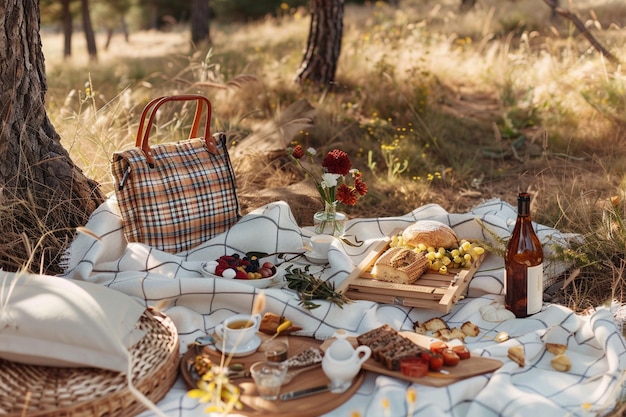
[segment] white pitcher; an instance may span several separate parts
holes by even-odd
[[[344,330],[338,330],[335,334],[336,340],[327,348],[322,361],[322,368],[326,376],[330,379],[331,383],[330,391],[334,393],[341,393],[347,390],[350,386],[354,378],[360,370],[362,365],[371,355],[371,349],[367,346],[360,346],[355,349],[350,342],[346,340],[347,336]]]

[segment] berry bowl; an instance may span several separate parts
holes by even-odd
[[[272,265],[269,269],[271,274],[265,277],[245,278],[238,278],[232,269],[223,271],[221,276],[217,273],[220,271],[216,271],[215,264],[212,260],[211,262],[203,262],[201,265],[201,270],[204,276],[213,278],[237,281],[251,286],[257,288],[266,288],[275,283],[275,279],[277,276],[277,268]]]

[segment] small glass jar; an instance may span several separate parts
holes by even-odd
[[[272,341],[264,346],[265,357],[268,362],[281,363],[285,362],[288,357],[288,345],[281,341]]]

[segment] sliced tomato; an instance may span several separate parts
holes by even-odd
[[[403,375],[415,378],[419,378],[424,376],[427,374],[429,367],[429,362],[421,357],[412,357],[403,359],[400,364],[400,369]]]
[[[471,356],[471,354],[468,348],[464,345],[453,346],[452,350],[458,355],[461,360],[469,359]]]
[[[455,366],[459,364],[460,358],[453,350],[448,348],[442,351],[441,355],[443,358],[444,365],[449,366]]]
[[[431,351],[435,353],[442,353],[442,351],[448,348],[448,346],[445,342],[441,341],[436,341],[430,344],[430,351]]]

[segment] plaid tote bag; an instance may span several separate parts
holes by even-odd
[[[122,219],[124,235],[129,242],[141,242],[165,252],[174,253],[185,251],[227,230],[240,218],[234,171],[226,147],[226,138],[224,134],[210,135],[211,103],[205,96],[191,94],[160,97],[149,102],[143,110],[137,136],[135,147],[128,150],[114,153],[111,165],[117,199]],[[196,101],[196,110],[189,139],[174,143],[168,143],[150,146],[149,141],[150,131],[160,106],[170,101]],[[196,137],[204,112],[206,115],[204,137]]]

